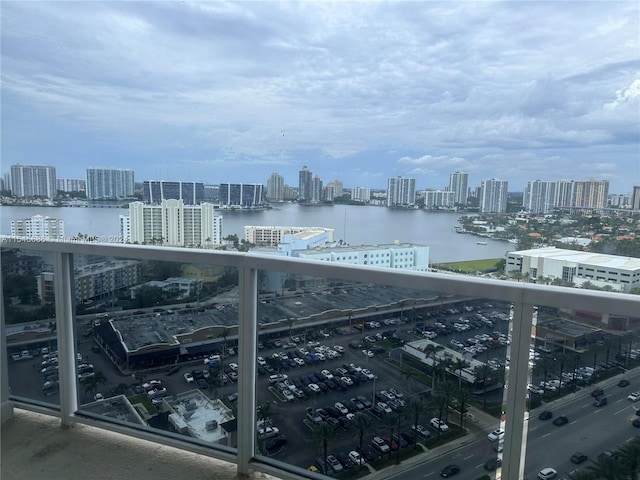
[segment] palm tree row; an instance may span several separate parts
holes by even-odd
[[[638,480],[640,472],[640,437],[635,437],[613,453],[613,456],[601,455],[595,459],[591,460],[589,465],[583,470],[568,475],[569,480]]]

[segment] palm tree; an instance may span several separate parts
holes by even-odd
[[[406,379],[407,385],[407,389],[409,396],[411,393],[411,381],[417,374],[415,370],[409,367],[405,368],[402,372],[402,376]]]
[[[573,472],[568,474],[567,478],[569,479],[567,480],[594,480],[594,478],[591,473],[588,472],[583,470],[577,470]]]
[[[82,382],[85,386],[85,393],[91,393],[94,398],[97,392],[98,386],[106,384],[107,380],[104,374],[100,371],[95,371],[94,375],[83,379]]]
[[[218,376],[217,372],[215,372],[210,374],[208,381],[207,379],[208,387],[208,391],[211,398],[211,394],[213,394],[212,398],[217,398],[218,390],[218,389],[221,385],[221,382]]]
[[[463,427],[463,423],[466,406],[470,398],[470,394],[466,388],[459,388],[456,397],[460,410],[460,426]]]
[[[357,429],[359,440],[359,451],[362,455],[363,449],[363,439],[365,431],[371,426],[372,422],[371,416],[361,413],[359,413],[354,416],[353,423]]]
[[[606,456],[600,456],[594,460],[591,460],[591,465],[587,466],[587,471],[592,474],[595,479],[610,480],[623,480],[628,478],[628,466],[616,459],[617,458]]]
[[[479,377],[482,381],[483,389],[483,408],[486,409],[486,400],[487,382],[492,372],[491,368],[485,364],[475,366],[474,370],[474,374],[477,380]]]
[[[425,362],[427,362],[429,358],[433,355],[433,363],[431,371],[432,373],[432,385],[431,387],[433,391],[435,387],[435,365],[437,364],[437,360],[435,355],[437,351],[436,345],[432,343],[428,343],[424,348],[425,358]]]
[[[328,471],[327,466],[327,460],[328,444],[330,440],[334,438],[336,434],[334,427],[324,421],[315,427],[313,434],[315,441],[323,446],[323,454],[324,470],[325,474]]]
[[[452,367],[454,370],[454,372],[458,372],[458,386],[459,390],[461,388],[461,384],[462,376],[461,374],[462,370],[466,368],[470,364],[464,359],[460,358],[456,358],[453,362]]]
[[[570,358],[570,355],[563,352],[556,355],[555,356],[555,360],[556,364],[559,369],[559,376],[561,384],[561,388],[564,382],[563,379],[562,374],[563,376],[565,366],[567,362]]]
[[[546,387],[547,380],[549,373],[555,369],[556,363],[554,359],[550,355],[546,355],[536,362],[534,369],[539,372],[543,373],[544,388],[543,389],[543,398],[545,395],[547,390]]]
[[[419,422],[419,418],[421,414],[425,412],[426,410],[425,404],[421,401],[417,399],[413,399],[409,401],[407,406],[407,410],[413,419],[414,437],[414,444],[417,443],[417,426]]]
[[[267,402],[258,406],[258,407],[257,411],[259,420],[261,420],[264,428],[266,427],[266,423],[271,413],[272,406],[271,403]]]
[[[295,322],[295,319],[292,317],[288,317],[287,319],[287,323],[289,327],[289,338],[293,337],[292,336],[292,328]]]
[[[619,457],[623,464],[625,464],[628,468],[628,474],[632,480],[638,480],[639,476],[638,474],[640,469],[640,437],[636,437],[618,449]]]

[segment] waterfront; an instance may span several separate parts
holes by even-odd
[[[431,262],[440,262],[504,257],[506,252],[516,248],[508,242],[486,239],[488,245],[479,245],[477,236],[455,233],[454,229],[458,224],[459,213],[430,212],[419,210],[388,209],[384,207],[343,205],[310,207],[284,203],[275,205],[273,209],[250,211],[223,211],[223,236],[234,234],[243,239],[245,225],[317,226],[335,229],[335,240],[344,240],[350,245],[377,244],[386,244],[395,242],[429,245]],[[67,238],[81,233],[95,236],[104,241],[112,241],[119,236],[119,215],[128,214],[128,209],[115,208],[31,207],[1,206],[0,211],[0,233],[9,235],[11,220],[30,217],[37,214],[64,219]]]

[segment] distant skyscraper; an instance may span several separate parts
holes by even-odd
[[[23,165],[17,164],[10,167],[11,177],[11,190],[13,195],[17,197],[30,197],[39,196],[53,199],[57,196],[56,173],[55,167],[49,166]]]
[[[298,201],[301,203],[306,203],[312,201],[312,172],[308,170],[306,166],[303,166],[299,173]]]
[[[485,213],[502,213],[506,212],[507,202],[508,181],[504,181],[495,179],[489,179],[491,180],[486,180],[481,183],[481,190],[479,202],[480,212]]]
[[[126,198],[134,195],[134,170],[126,169],[94,168],[91,167],[86,169],[86,195],[88,199]]]
[[[564,180],[554,181],[554,192],[553,203],[554,207],[559,208],[567,208],[572,206],[573,192],[574,184],[572,181]]]
[[[285,181],[283,175],[273,172],[267,182],[267,188],[266,197],[268,201],[279,202],[284,201],[285,191]]]
[[[640,210],[640,186],[635,186],[634,185],[633,190],[631,205],[633,210]]]
[[[343,184],[342,182],[338,180],[334,180],[334,181],[328,183],[326,187],[332,187],[334,192],[335,197],[339,197],[343,195],[344,193],[344,189]]]
[[[220,183],[220,207],[234,207],[247,208],[256,207],[264,204],[264,186],[259,184],[242,184]]]
[[[371,197],[371,191],[369,188],[359,187],[354,187],[351,192],[351,196],[352,200],[365,202],[369,202]]]
[[[572,206],[576,207],[593,208],[603,208],[607,207],[609,184],[608,180],[598,181],[591,179],[588,181],[578,181],[574,182],[574,192]]]
[[[319,203],[324,200],[323,183],[321,179],[316,175],[312,178],[312,188],[311,203]]]
[[[450,175],[450,179],[449,186],[448,190],[454,193],[454,204],[463,205],[467,205],[468,189],[468,173],[456,171]]]
[[[405,207],[415,205],[415,184],[416,180],[413,178],[393,177],[388,179],[387,198],[387,207]]]
[[[537,214],[540,213],[545,214],[553,211],[554,207],[555,188],[556,182],[536,180],[532,182],[528,182],[523,194],[523,208],[529,212]]]
[[[57,185],[57,190],[67,192],[84,192],[86,187],[85,180],[77,179],[62,179],[58,178],[56,181]]]
[[[151,204],[158,204],[167,199],[182,199],[186,205],[197,205],[204,201],[205,193],[205,187],[203,183],[193,182],[158,181],[143,181],[143,202]]]

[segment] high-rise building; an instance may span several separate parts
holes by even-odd
[[[219,185],[208,185],[204,184],[204,197],[203,202],[207,202],[217,204],[215,203],[219,203],[220,193],[220,189]]]
[[[27,237],[31,239],[52,239],[65,240],[64,225],[64,220],[40,215],[36,215],[30,218],[16,219],[11,221],[11,235],[16,236]]]
[[[480,213],[502,213],[506,212],[507,202],[508,181],[493,179],[486,180],[481,183],[481,189],[479,201]]]
[[[134,171],[129,169],[95,168],[91,167],[86,169],[86,195],[88,199],[98,199],[121,198],[133,197],[134,191]]]
[[[259,184],[242,184],[220,183],[220,206],[224,208],[252,208],[260,206],[264,204],[264,186]]]
[[[632,199],[631,204],[631,208],[634,210],[640,210],[640,186],[634,186],[633,189]]]
[[[129,204],[129,216],[120,215],[120,225],[121,237],[125,243],[156,244],[193,247],[218,245],[222,243],[222,216],[215,214],[214,205],[209,203],[202,203],[198,205],[185,205],[183,200],[168,199],[162,201],[160,205],[151,205],[140,202],[133,202]]]
[[[371,198],[371,191],[369,188],[361,187],[354,187],[351,192],[351,196],[352,200],[365,202],[369,202]]]
[[[453,208],[456,204],[455,199],[455,191],[428,190],[424,192],[425,194],[425,209],[449,208]]]
[[[79,179],[63,179],[57,178],[56,182],[57,190],[67,192],[84,192],[86,188],[86,184],[85,180]]]
[[[554,207],[555,187],[557,182],[536,180],[532,182],[528,182],[523,195],[523,208],[531,213],[538,214],[545,214],[553,211]]]
[[[203,202],[205,197],[205,187],[203,183],[195,182],[159,181],[143,181],[143,202],[151,204],[160,204],[162,200],[169,199],[183,200],[186,205],[197,205]]]
[[[280,202],[284,200],[285,192],[285,181],[283,175],[273,172],[267,182],[266,200],[274,202]]]
[[[450,178],[448,190],[454,193],[454,204],[461,205],[467,205],[468,189],[468,174],[465,172],[461,172],[457,171],[451,174],[450,173]]]
[[[312,172],[308,170],[306,166],[303,166],[299,173],[298,201],[301,203],[309,203],[312,199]]]
[[[574,192],[572,206],[583,208],[606,208],[607,204],[609,185],[608,180],[598,181],[591,179],[588,181],[578,181],[574,182]]]
[[[561,208],[567,208],[572,206],[573,192],[574,183],[572,181],[564,180],[554,181],[554,192],[553,203],[554,207]]]
[[[10,166],[11,188],[12,194],[17,197],[33,197],[38,196],[52,199],[57,196],[56,173],[55,167],[51,166],[44,166],[15,164]]]
[[[415,184],[416,180],[414,178],[392,177],[388,179],[387,198],[387,207],[407,207],[415,205]]]
[[[316,174],[312,180],[312,188],[311,203],[321,203],[324,199],[323,183],[321,179]]]
[[[333,191],[335,197],[339,197],[343,195],[344,193],[344,189],[343,184],[340,180],[335,180],[327,184],[327,188],[332,187]]]

